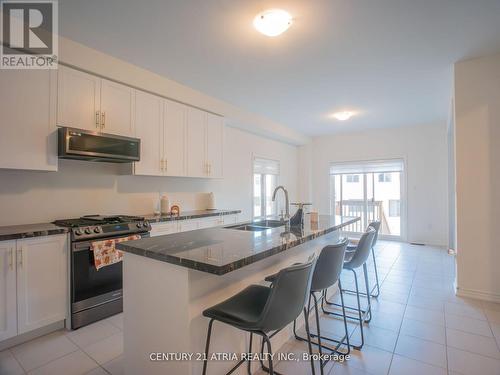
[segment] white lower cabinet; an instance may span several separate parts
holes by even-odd
[[[238,214],[232,214],[230,215],[226,215],[214,216],[205,218],[193,219],[178,220],[170,222],[151,223],[152,228],[149,236],[153,237],[163,235],[200,229],[214,227],[226,224],[232,224],[237,222],[238,218]]]
[[[55,235],[10,241],[0,242],[0,277],[2,281],[0,295],[2,303],[0,307],[0,341],[24,333],[58,322],[66,318],[67,296],[68,243],[66,235]]]
[[[4,241],[0,243],[0,342],[14,336],[17,334],[17,317],[16,294],[16,266],[15,261],[16,241]]]
[[[225,225],[230,224],[234,224],[238,223],[238,218],[239,218],[238,214],[231,214],[229,215],[224,215],[223,218],[223,224]]]
[[[214,216],[216,217],[203,218],[199,220],[199,229],[208,228],[218,226],[223,224],[224,223],[222,217],[223,216]]]
[[[177,233],[179,230],[178,222],[177,221],[174,221],[170,222],[151,223],[151,227],[150,236],[153,237],[162,235],[166,235],[174,233]]]
[[[17,272],[17,296],[18,334],[27,332],[66,319],[67,273],[67,235],[54,235],[50,236],[18,240],[16,248]]]
[[[199,229],[199,220],[195,219],[189,219],[187,220],[180,220],[179,223],[179,232],[183,232],[195,230]]]

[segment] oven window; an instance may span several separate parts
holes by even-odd
[[[74,251],[72,255],[73,279],[73,302],[78,302],[110,292],[122,289],[122,262],[117,263],[104,267],[97,271],[94,265],[93,254],[89,248],[81,251]]]

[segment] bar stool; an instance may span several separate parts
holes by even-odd
[[[374,237],[372,246],[371,251],[374,267],[376,283],[374,287],[370,291],[372,297],[377,298],[380,293],[380,287],[378,275],[378,271],[376,262],[375,253],[374,249],[378,239],[379,229],[380,231],[381,221],[372,221],[368,226],[376,230],[376,233]],[[355,251],[358,245],[354,244],[349,244],[346,251],[348,252]],[[346,292],[354,293],[354,291],[346,289]],[[375,294],[374,291],[376,288],[377,292]],[[366,293],[361,292],[362,296]]]
[[[345,335],[339,340],[334,339],[321,335],[318,305],[319,300],[316,293],[320,293],[322,299],[324,296],[324,292],[338,282],[340,283],[339,278],[343,267],[345,251],[349,240],[345,239],[334,245],[325,246],[321,251],[316,264],[313,274],[307,311],[310,312],[311,308],[311,299],[314,299],[314,305],[317,334],[310,334],[310,336],[317,338],[318,342],[310,341],[319,348],[321,373],[323,373],[323,368],[328,362],[328,360],[323,361],[323,349],[343,355],[350,354],[349,336],[345,311],[343,307]],[[307,341],[309,339],[299,336],[296,330],[296,321],[294,321],[293,330],[296,340]],[[327,346],[322,344],[322,339],[338,344],[333,348]],[[266,281],[275,282],[277,275],[276,273],[265,278]],[[342,345],[346,345],[348,349],[344,352],[339,350]],[[343,299],[341,295],[342,307],[343,305]]]
[[[357,299],[357,307],[345,306],[344,305],[342,297],[344,290],[339,287],[342,303],[340,304],[328,301],[326,297],[327,291],[324,292],[324,298],[321,300],[328,305],[337,306],[358,312],[357,317],[344,314],[347,318],[356,320],[359,322],[361,335],[361,345],[352,345],[356,349],[361,349],[364,344],[363,322],[369,323],[371,319],[371,312],[370,291],[368,283],[368,278],[366,262],[370,254],[370,251],[374,237],[376,232],[374,228],[368,227],[365,233],[362,235],[355,251],[346,253],[346,258],[343,265],[343,269],[351,271],[353,273],[355,282],[355,292]],[[357,275],[356,271],[359,267],[363,267],[365,282],[367,302],[367,309],[362,311],[360,300],[360,294]],[[322,310],[327,314],[341,316],[341,314],[329,311],[324,308],[324,304],[322,304]]]
[[[222,302],[203,311],[204,316],[210,318],[207,335],[203,370],[203,374],[206,374],[210,341],[213,322],[218,321],[250,333],[250,345],[249,349],[251,352],[253,333],[262,337],[262,350],[266,342],[268,353],[272,354],[270,339],[290,323],[298,318],[303,311],[305,321],[312,372],[315,374],[311,342],[309,336],[309,328],[307,312],[305,306],[310,290],[315,260],[305,263],[291,266],[281,270],[277,275],[276,280],[270,287],[258,285],[251,285],[237,294]],[[261,360],[262,368],[271,374],[277,374],[273,368],[272,356],[269,355],[269,368],[265,367]],[[246,360],[242,358],[227,374],[234,372]],[[251,362],[249,360],[247,370],[250,375]]]

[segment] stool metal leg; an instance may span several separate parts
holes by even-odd
[[[371,304],[370,297],[371,299],[368,281],[368,275],[367,266],[365,262],[363,265],[363,270],[364,274],[366,291],[367,300],[368,308],[367,306],[367,311],[369,318],[364,320],[367,324],[368,323],[370,322],[372,317],[371,308]]]
[[[315,375],[314,361],[312,357],[312,351],[311,338],[309,326],[308,317],[308,312],[306,312],[306,308],[304,306],[304,312],[305,326],[307,337],[308,346],[310,358],[312,374]],[[294,333],[295,331],[295,320],[294,322]]]
[[[324,349],[329,351],[334,352],[340,355],[346,355],[350,353],[349,339],[348,334],[346,317],[344,315],[345,331],[344,337],[342,337],[339,341],[330,337],[324,336],[319,333],[321,339],[338,344],[333,348],[321,343],[317,342],[311,340],[311,344],[316,346],[320,345]],[[306,338],[302,337],[297,333],[296,328],[296,322],[294,321],[293,329],[294,335],[296,339],[302,341],[306,341]],[[325,291],[324,291],[321,298],[321,304],[322,310],[325,314],[334,315],[338,315],[324,309],[323,302],[325,298]],[[346,345],[347,349],[345,352],[338,350],[342,345]],[[318,334],[311,333],[310,336],[313,338],[317,338]],[[315,297],[316,303],[320,302]],[[309,312],[312,306],[308,306]],[[345,311],[343,308],[344,313],[345,315]]]
[[[376,283],[375,287],[373,288],[371,292],[371,296],[375,298],[376,298],[379,296],[380,292],[380,287],[378,273],[375,255],[374,247],[371,248],[371,249],[374,266],[375,275]],[[373,289],[375,289],[376,286],[377,292],[375,293],[373,293]]]
[[[362,315],[360,300],[359,293],[358,281],[356,272],[354,270],[350,270],[353,272],[355,281],[356,295],[357,299],[359,323],[361,335],[361,345],[353,345],[354,348],[360,350],[364,344],[363,320]]]
[[[249,353],[252,353],[252,346],[253,334],[254,333],[250,332]],[[251,375],[251,361],[250,359],[248,360],[247,369],[248,375]]]
[[[211,337],[212,327],[214,320],[215,319],[211,319],[209,323],[208,328],[206,343],[205,350],[205,354],[203,366],[203,370],[202,374],[204,375],[206,374],[208,358],[209,346]]]

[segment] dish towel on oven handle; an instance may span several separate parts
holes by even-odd
[[[131,235],[131,236],[115,239],[111,239],[99,241],[92,242],[90,248],[93,253],[94,257],[94,264],[97,270],[106,266],[114,264],[122,261],[123,257],[123,252],[115,248],[116,243],[128,241],[141,239],[141,235]]]

